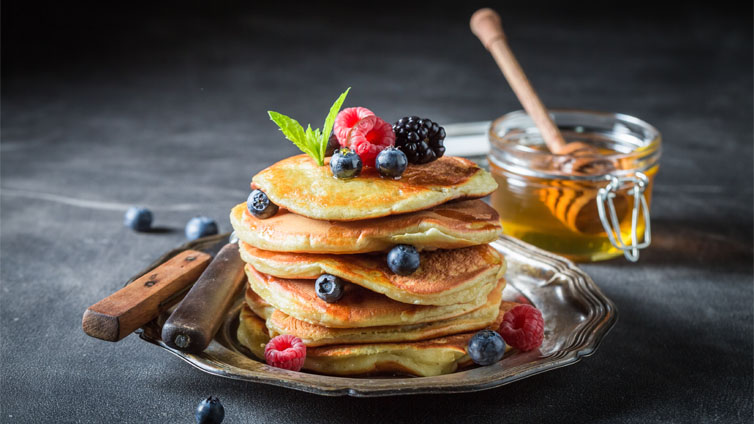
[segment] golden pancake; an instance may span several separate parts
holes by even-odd
[[[324,166],[318,166],[308,155],[298,155],[279,161],[252,177],[252,187],[263,190],[272,202],[297,214],[314,219],[344,221],[361,220],[422,210],[456,199],[480,198],[490,194],[497,188],[497,184],[489,173],[467,159],[446,156],[427,164],[408,166],[399,180],[381,178],[374,168],[366,168],[359,177],[347,180],[334,179],[327,158]]]
[[[326,255],[303,253],[288,253],[274,252],[257,249],[241,241],[239,245],[242,259],[251,265],[259,272],[277,277],[295,279],[312,279],[324,274],[331,274],[400,302],[427,305],[444,305],[469,302],[490,290],[505,273],[505,262],[499,253],[488,245],[483,245],[451,250],[426,251],[421,253],[420,267],[409,276],[401,276],[394,273],[387,266],[386,254]]]
[[[248,212],[245,202],[238,205],[231,210],[230,221],[238,237],[245,242],[257,248],[270,251],[343,254],[385,251],[397,244],[409,244],[420,250],[453,249],[489,243],[497,239],[503,232],[497,212],[482,200],[467,200],[443,204],[424,211],[353,222],[324,221],[307,218],[281,209],[275,216],[267,219],[257,219]]]
[[[236,335],[239,343],[249,349],[254,356],[263,361],[265,360],[264,350],[266,345],[270,339],[268,331],[263,320],[250,309],[247,305],[243,305],[239,317],[239,326]]]
[[[372,327],[349,329],[342,329],[330,328],[301,321],[273,308],[249,288],[246,292],[246,303],[254,313],[266,320],[266,325],[271,336],[287,334],[299,337],[308,346],[320,346],[338,344],[369,343],[401,342],[422,340],[481,329],[489,326],[498,321],[498,317],[518,304],[511,302],[502,301],[503,281],[488,296],[486,304],[476,310],[450,319],[421,324],[398,326]]]
[[[433,305],[416,305],[398,302],[387,297],[354,284],[346,284],[342,298],[338,302],[328,303],[318,297],[315,292],[315,281],[310,279],[285,279],[260,273],[251,266],[246,264],[246,272],[251,288],[270,305],[297,319],[314,324],[337,328],[366,327],[415,324],[451,318],[470,312],[482,306],[487,300],[487,292],[470,302],[439,306]]]
[[[378,343],[370,344],[352,344],[316,347],[307,347],[306,359],[302,369],[324,374],[341,376],[375,374],[406,374],[418,376],[432,376],[450,373],[463,366],[470,365],[471,361],[466,352],[466,345],[475,332],[468,332],[450,336],[415,342]],[[245,305],[241,311],[237,337],[240,344],[247,347],[258,359],[264,359],[264,348],[270,338],[264,321]]]

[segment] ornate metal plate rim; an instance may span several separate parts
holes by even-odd
[[[617,310],[612,301],[606,297],[590,277],[570,261],[515,239],[504,236],[491,244],[497,249],[508,252],[509,270],[506,276],[511,286],[526,293],[527,287],[523,287],[516,274],[524,273],[514,262],[516,254],[527,258],[542,268],[552,270],[552,277],[540,286],[558,285],[552,291],[566,287],[569,295],[583,304],[585,318],[578,323],[576,331],[566,335],[556,333],[548,336],[563,337],[564,346],[544,356],[539,356],[539,351],[513,354],[511,359],[486,367],[480,367],[441,376],[429,377],[354,378],[329,376],[283,370],[269,366],[250,358],[234,345],[230,328],[237,319],[237,307],[230,312],[222,329],[207,349],[199,355],[188,354],[170,348],[160,340],[160,320],[153,321],[140,330],[141,339],[161,347],[202,371],[222,377],[274,385],[321,395],[336,396],[344,395],[362,397],[414,394],[471,392],[494,388],[541,373],[573,364],[594,353],[617,320]],[[131,281],[181,251],[188,249],[201,249],[227,238],[227,233],[194,241],[164,255],[142,273],[136,275]],[[535,304],[554,299],[530,298]]]

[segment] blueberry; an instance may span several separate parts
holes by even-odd
[[[190,219],[185,228],[185,235],[187,239],[194,240],[206,236],[218,234],[218,228],[216,222],[210,218],[202,216],[198,216]]]
[[[247,198],[247,209],[252,215],[260,219],[266,219],[275,215],[278,211],[279,207],[270,201],[266,193],[258,189],[254,189]]]
[[[356,177],[362,172],[362,161],[358,154],[348,149],[343,148],[335,151],[330,161],[330,167],[333,174],[336,178],[343,179],[348,179]]]
[[[413,246],[407,245],[397,245],[388,252],[387,259],[388,267],[396,274],[404,276],[409,275],[416,271],[419,267],[420,263],[420,256],[417,250]]]
[[[153,217],[151,211],[143,207],[130,207],[126,212],[124,216],[124,225],[136,231],[147,231],[151,229],[151,226]]]
[[[220,401],[217,397],[211,396],[201,401],[196,408],[194,415],[197,424],[219,424],[223,421],[225,413],[224,408]]]
[[[405,170],[408,163],[408,161],[405,153],[393,147],[388,147],[379,153],[376,159],[375,166],[381,175],[385,177],[395,178],[400,177]]]
[[[315,289],[317,296],[326,302],[331,303],[336,302],[342,298],[345,281],[338,277],[330,274],[324,274],[317,278],[315,285]]]
[[[476,364],[484,366],[493,364],[501,360],[505,352],[506,345],[502,337],[497,332],[490,330],[480,330],[470,340],[467,347],[467,352],[470,357]]]

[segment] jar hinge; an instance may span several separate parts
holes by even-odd
[[[639,257],[639,250],[648,247],[651,242],[650,213],[644,192],[649,182],[647,175],[637,171],[634,176],[624,177],[608,176],[609,184],[598,191],[597,202],[599,216],[609,240],[614,247],[622,251],[627,260],[635,263]],[[624,242],[613,200],[618,190],[628,183],[633,184],[627,193],[634,198],[631,221],[630,245]],[[640,208],[643,215],[645,223],[644,240],[640,244],[638,240],[637,227],[639,218]]]

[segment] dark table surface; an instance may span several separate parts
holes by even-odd
[[[624,112],[653,123],[664,135],[664,152],[652,203],[654,242],[635,265],[621,259],[582,266],[619,308],[620,320],[596,353],[577,364],[493,390],[469,394],[368,399],[330,398],[209,376],[133,335],[116,344],[89,338],[80,329],[84,309],[119,288],[127,278],[166,251],[184,242],[183,224],[197,213],[212,217],[228,232],[228,210],[246,197],[251,176],[270,163],[297,152],[265,116],[269,108],[318,125],[336,95],[351,85],[347,106],[365,105],[389,120],[414,113],[443,122],[488,120],[520,107],[488,54],[468,31],[467,19],[475,8],[468,4],[451,9],[363,5],[363,9],[268,6],[264,11],[231,6],[86,8],[13,3],[3,5],[0,327],[0,422],[191,422],[193,408],[205,395],[218,395],[226,406],[226,422],[714,422],[746,422],[752,419],[752,7],[739,10],[710,6],[663,10],[651,4],[615,7],[553,3],[548,7],[508,6],[503,19],[515,52],[547,105]],[[122,227],[123,210],[135,204],[150,206],[163,233],[139,234]]]

